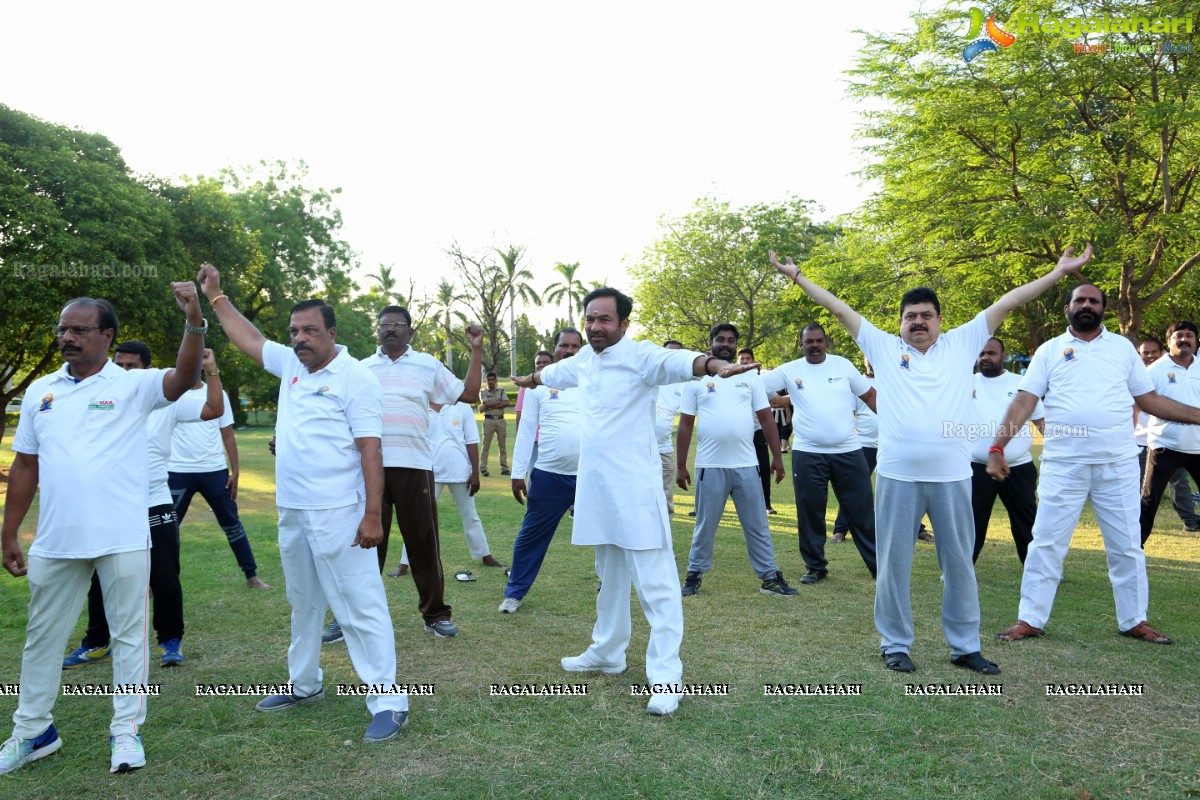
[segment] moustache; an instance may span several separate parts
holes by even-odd
[[[306,350],[311,352],[311,347],[302,344],[300,345],[295,345],[293,348],[294,352],[298,353]]]

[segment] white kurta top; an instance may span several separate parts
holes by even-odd
[[[440,413],[429,409],[429,433],[433,456],[433,469],[435,481],[439,483],[466,483],[470,480],[472,472],[467,445],[478,444],[480,440],[473,410],[467,403],[459,402],[454,404],[442,406]]]
[[[699,353],[667,349],[651,343],[624,338],[599,353],[587,346],[579,354],[542,369],[542,382],[561,389],[579,387],[582,403],[580,456],[572,542],[581,545],[609,544],[636,550],[671,547],[670,527],[662,484],[661,462],[655,432],[656,387],[692,378],[692,366]]]

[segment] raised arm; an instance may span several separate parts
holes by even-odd
[[[206,347],[203,356],[202,368],[208,379],[206,383],[206,397],[204,406],[201,412],[201,419],[205,421],[218,419],[224,414],[224,397],[213,350]]]
[[[267,338],[234,307],[228,297],[221,292],[219,283],[220,275],[216,268],[210,264],[203,264],[200,269],[197,279],[203,292],[211,305],[225,333],[236,347],[260,366],[263,366],[262,350]]]
[[[471,357],[464,382],[465,386],[464,390],[458,400],[473,405],[479,401],[482,367],[482,352],[483,330],[477,325],[472,324],[466,328],[465,335],[471,350]]]
[[[1011,290],[986,309],[985,316],[989,332],[996,330],[1010,311],[1038,297],[1068,275],[1072,275],[1082,281],[1083,277],[1080,268],[1092,258],[1092,247],[1089,242],[1082,254],[1076,257],[1072,255],[1073,247],[1067,247],[1053,270],[1041,277]]]
[[[163,376],[163,394],[169,401],[175,401],[193,386],[199,378],[204,349],[204,331],[206,324],[201,312],[195,285],[190,281],[172,283],[172,288],[177,304],[185,312],[186,325],[182,343],[179,350],[175,367],[166,371]]]
[[[832,313],[850,333],[852,337],[857,338],[862,319],[860,315],[847,304],[805,276],[794,263],[791,257],[787,257],[785,263],[781,264],[777,259],[775,251],[771,250],[768,254],[771,263],[776,270],[801,287],[812,300]]]

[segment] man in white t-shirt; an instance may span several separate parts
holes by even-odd
[[[433,469],[435,481],[434,501],[440,500],[444,488],[449,488],[459,513],[471,558],[481,560],[485,566],[502,567],[506,566],[492,556],[474,498],[480,487],[479,436],[473,409],[467,403],[459,402],[452,405],[431,403],[429,417],[429,430],[433,456]],[[402,549],[401,564],[408,565],[407,551]]]
[[[115,308],[107,301],[81,297],[67,303],[53,329],[64,366],[33,382],[28,389],[12,447],[16,452],[10,472],[0,541],[4,568],[15,577],[27,576],[30,590],[27,628],[20,677],[20,691],[12,737],[0,745],[0,775],[58,751],[62,746],[51,714],[61,684],[62,654],[82,608],[92,574],[98,572],[112,636],[113,684],[144,687],[148,682],[147,609],[151,541],[148,517],[148,419],[153,411],[179,399],[199,376],[207,323],[201,314],[194,283],[172,283],[175,300],[186,316],[185,331],[174,369],[124,371],[107,358],[119,332]],[[147,764],[139,729],[146,719],[146,691],[112,695],[114,713],[109,728],[110,772],[127,772]],[[39,497],[37,529],[26,561],[17,535],[36,493]]]
[[[940,305],[933,290],[924,287],[908,291],[900,300],[899,336],[885,334],[842,301],[804,276],[789,258],[784,266],[770,253],[773,267],[801,286],[814,301],[834,314],[856,339],[875,369],[878,397],[880,443],[875,502],[879,567],[875,603],[875,622],[881,638],[880,650],[887,668],[907,673],[916,669],[908,653],[914,640],[910,592],[912,555],[921,515],[928,514],[937,534],[935,543],[944,580],[941,622],[953,664],[985,674],[997,674],[1000,668],[980,655],[978,588],[970,555],[975,541],[971,511],[969,442],[959,429],[965,425],[969,409],[972,366],[988,338],[1009,311],[1043,293],[1068,274],[1075,274],[1091,256],[1090,244],[1080,257],[1073,258],[1069,247],[1049,274],[1010,291],[969,322],[943,335]]]
[[[1187,471],[1181,467],[1170,477],[1168,485],[1171,493],[1173,510],[1182,522],[1186,532],[1200,532],[1200,516],[1196,512],[1195,499]],[[1135,437],[1139,450],[1139,486],[1143,486],[1147,456],[1150,417],[1134,405],[1135,420],[1134,427]],[[1139,344],[1137,348],[1140,358],[1147,369],[1163,357],[1164,352],[1161,342],[1153,337],[1146,337]],[[1143,545],[1149,533],[1143,531]]]
[[[562,518],[575,502],[580,442],[581,404],[578,390],[541,386],[525,390],[525,426],[518,433],[513,455],[512,493],[517,502],[526,505],[526,512],[513,546],[512,565],[499,612],[511,614],[519,610],[539,572],[550,543]],[[556,333],[553,360],[571,358],[583,348],[583,337],[578,330],[568,327]],[[538,466],[534,467],[532,454],[536,447],[539,451]]]
[[[1148,426],[1145,473],[1141,491],[1140,536],[1143,547],[1151,534],[1157,510],[1166,486],[1176,480],[1179,472],[1184,471],[1200,482],[1200,428],[1151,416]],[[1196,365],[1197,327],[1192,321],[1176,321],[1166,331],[1168,354],[1153,364],[1148,371],[1156,391],[1161,395],[1190,406],[1200,405],[1200,369],[1191,370]]]
[[[233,429],[234,417],[228,395],[222,390],[224,412],[220,419],[176,427],[172,438],[168,471],[169,484],[178,523],[181,527],[194,495],[199,493],[210,508],[223,532],[250,589],[267,590],[272,587],[257,576],[257,566],[247,533],[240,519],[236,503],[240,469],[237,446]],[[208,390],[202,381],[188,391],[191,396],[204,396]]]
[[[755,365],[741,366],[686,350],[675,351],[626,338],[633,300],[612,287],[599,287],[584,297],[585,327],[590,347],[533,375],[513,378],[519,386],[579,387],[582,400],[580,457],[572,541],[576,544],[596,547],[596,568],[601,581],[591,645],[582,655],[561,659],[564,671],[620,673],[626,669],[626,653],[631,637],[630,587],[634,588],[651,629],[646,654],[646,671],[652,695],[646,711],[659,716],[674,713],[682,696],[682,664],[679,653],[683,632],[682,601],[665,500],[659,485],[660,466],[654,429],[656,387],[683,381],[692,376],[720,374],[727,377],[754,369]]]
[[[824,551],[826,536],[825,518],[830,484],[854,534],[853,542],[872,577],[877,571],[875,524],[870,469],[855,430],[855,411],[858,400],[873,410],[876,392],[851,363],[843,357],[827,354],[827,335],[821,324],[809,323],[802,331],[803,358],[788,362],[766,374],[763,380],[767,392],[788,391],[791,400],[793,425],[792,474],[797,510],[800,551],[808,570],[799,583],[812,585],[826,578],[828,564]]]
[[[514,407],[515,413],[515,432],[519,435],[521,421],[524,409],[524,397],[527,390],[522,386],[518,391],[516,402]],[[553,356],[549,351],[540,350],[535,354],[534,363],[535,372],[553,362]],[[539,434],[535,430],[533,445],[528,466],[531,470],[536,463],[538,452]]]
[[[662,467],[662,478],[669,516],[675,514],[674,493],[676,471],[675,465],[673,436],[675,432],[675,420],[679,413],[684,383],[659,386],[656,401],[655,431]],[[672,339],[664,342],[663,347],[669,349],[683,349],[682,343]]]
[[[325,610],[331,606],[342,628],[352,664],[362,683],[372,688],[365,701],[373,718],[362,739],[370,743],[392,739],[408,721],[408,696],[396,688],[395,636],[374,548],[382,541],[383,465],[381,451],[381,389],[377,379],[336,340],[335,311],[321,300],[305,300],[293,307],[289,322],[291,348],[268,340],[221,293],[217,269],[205,264],[199,274],[200,284],[230,341],[243,353],[281,380],[276,425],[276,488],[279,546],[291,616],[291,643],[288,650],[289,693],[267,696],[255,706],[259,712],[275,712],[324,699],[320,658]]]
[[[728,378],[712,377],[687,383],[683,388],[678,437],[677,484],[686,491],[692,478],[686,463],[694,428],[699,421],[697,452],[695,457],[697,514],[682,595],[691,597],[699,591],[703,575],[712,569],[715,534],[728,500],[732,497],[743,532],[752,568],[761,581],[761,593],[783,596],[796,596],[797,590],[786,583],[777,564],[759,478],[757,458],[753,446],[753,416],[767,428],[767,441],[773,456],[772,469],[777,483],[785,477],[777,430],[771,431],[774,421],[760,377],[751,373]],[[730,322],[715,325],[709,332],[710,353],[717,358],[732,362],[737,350],[738,331]]]
[[[765,430],[756,413],[751,418],[754,430],[753,443],[767,515],[776,515],[777,511],[773,508],[771,500],[771,481],[770,452],[767,442]],[[737,351],[738,364],[758,363],[751,348],[743,348]],[[780,439],[781,453],[786,452],[783,448],[784,443],[773,413],[774,404],[771,404],[772,422],[775,426],[776,437]],[[761,366],[757,374],[761,377]]]
[[[1070,324],[1065,333],[1042,344],[1035,353],[989,452],[988,474],[1001,481],[1009,475],[1004,447],[1033,411],[1039,397],[1044,401],[1046,424],[1038,492],[1040,500],[1024,568],[1018,622],[997,636],[1008,642],[1042,635],[1049,619],[1069,544],[1084,504],[1090,498],[1104,541],[1120,633],[1152,643],[1169,645],[1172,641],[1147,623],[1148,591],[1145,558],[1139,539],[1140,500],[1137,482],[1138,467],[1129,402],[1131,396],[1138,407],[1158,417],[1200,425],[1200,410],[1158,395],[1132,344],[1125,337],[1108,331],[1102,324],[1107,299],[1098,286],[1084,283],[1072,288],[1063,310]]]
[[[1009,516],[1010,528],[1019,559],[1024,565],[1037,509],[1036,493],[1037,473],[1031,452],[1033,440],[1029,426],[1024,424],[1005,448],[1005,457],[1011,468],[1010,476],[1004,482],[997,482],[987,474],[988,448],[1021,382],[1021,376],[1005,370],[1006,351],[1003,342],[996,337],[991,337],[977,359],[971,397],[971,417],[968,426],[968,436],[971,443],[972,479],[972,500],[975,536],[972,558],[976,562],[984,545],[993,507],[998,495]],[[1031,423],[1044,432],[1044,409],[1040,399],[1032,413]]]
[[[175,402],[152,412],[148,420],[149,525],[151,541],[149,583],[153,604],[152,624],[157,636],[161,667],[171,667],[183,664],[182,641],[184,634],[183,595],[180,580],[180,554],[179,531],[167,479],[166,463],[169,458],[173,431],[181,427],[219,418],[223,410],[223,394],[213,351],[205,348],[202,365],[212,383],[206,393],[198,396],[189,391]],[[93,572],[87,603],[87,627],[80,647],[63,658],[63,669],[75,669],[110,658],[110,631],[104,607],[103,593],[97,574]],[[114,364],[125,370],[144,370],[153,368],[151,350],[143,341],[130,340],[118,344],[113,355]]]

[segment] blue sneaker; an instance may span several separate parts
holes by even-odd
[[[344,640],[344,635],[341,626],[335,618],[327,625],[322,634],[322,644],[329,644]]]
[[[447,638],[455,636],[459,632],[456,625],[448,620],[440,620],[431,624],[427,623],[424,626],[424,631],[433,634],[438,638]]]
[[[111,761],[110,773],[125,773],[146,766],[146,759],[141,737],[135,734],[123,734],[110,738]]]
[[[28,763],[52,754],[61,749],[62,741],[58,736],[52,723],[41,735],[33,739],[10,738],[0,746],[0,774],[9,773]]]
[[[375,714],[363,737],[364,742],[380,742],[389,740],[396,736],[401,728],[405,727],[407,723],[408,712],[386,710]]]
[[[321,688],[316,693],[306,696],[301,696],[294,694],[278,694],[267,696],[256,704],[256,710],[260,712],[271,712],[284,710],[296,706],[320,701],[324,699],[324,692]]]
[[[164,642],[159,642],[160,654],[160,662],[161,666],[166,667],[177,666],[183,663],[185,659],[181,652],[181,640],[177,637]]]
[[[79,647],[63,658],[63,669],[75,669],[99,662],[110,660],[111,652],[108,645],[91,648]]]

